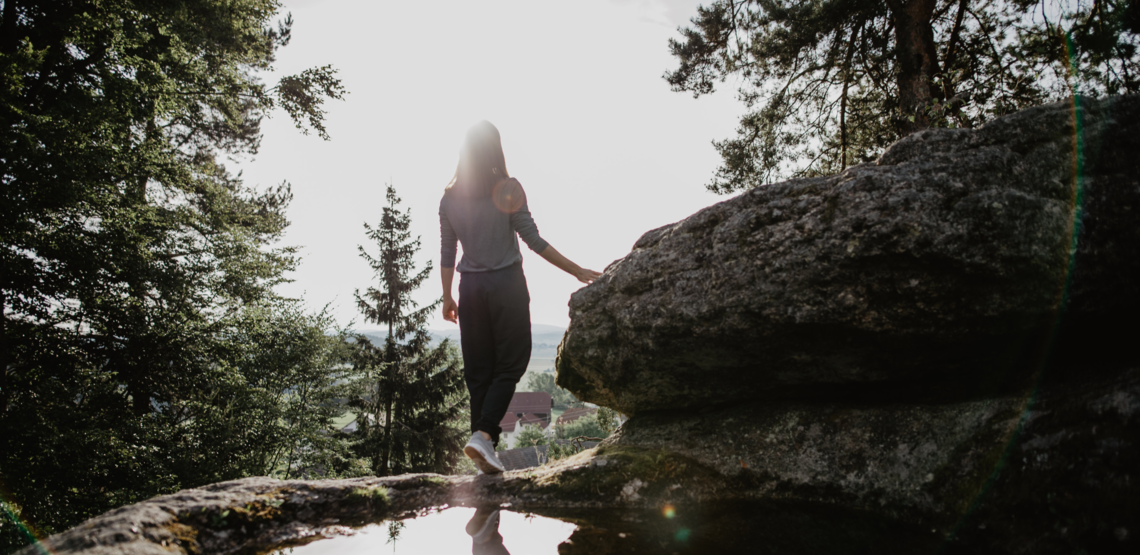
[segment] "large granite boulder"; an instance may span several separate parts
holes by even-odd
[[[611,265],[600,280],[574,294],[570,302],[571,323],[559,351],[557,382],[583,400],[608,406],[630,415],[650,410],[682,410],[768,399],[832,400],[861,399],[953,401],[987,397],[1023,388],[1051,346],[1097,343],[1096,350],[1132,356],[1117,339],[1128,332],[1116,322],[1132,320],[1140,307],[1140,139],[1140,96],[1045,105],[998,119],[976,129],[934,129],[909,136],[889,148],[876,163],[853,167],[833,176],[794,180],[755,189],[641,236],[629,255]]]

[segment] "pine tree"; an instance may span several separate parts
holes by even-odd
[[[669,44],[680,65],[664,75],[674,90],[706,95],[730,76],[740,79],[739,96],[750,111],[741,118],[737,137],[713,143],[724,160],[707,189],[720,193],[736,192],[783,179],[838,172],[849,165],[872,161],[891,143],[908,134],[930,127],[973,127],[995,117],[1079,93],[1087,95],[1134,93],[1140,91],[1140,14],[1140,0],[885,0],[716,0],[699,8],[691,28],[681,29],[682,38]]]
[[[431,262],[416,274],[414,257],[420,248],[419,238],[412,239],[409,231],[410,213],[398,211],[399,199],[393,186],[389,184],[380,224],[374,228],[365,223],[366,234],[380,249],[375,258],[361,245],[358,250],[374,271],[379,283],[364,293],[356,292],[357,305],[367,322],[385,327],[387,332],[382,346],[374,345],[365,335],[357,334],[354,366],[360,376],[351,406],[358,411],[357,453],[369,460],[375,475],[392,475],[410,472],[449,472],[457,464],[465,434],[461,422],[464,418],[467,398],[459,360],[452,345],[446,340],[432,348],[426,322],[442,301],[419,308],[410,296],[432,272]]]

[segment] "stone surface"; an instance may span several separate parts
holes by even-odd
[[[772,553],[1131,553],[1140,527],[1140,476],[1140,368],[1090,381],[1047,380],[1033,395],[938,405],[747,405],[682,416],[656,412],[637,415],[598,448],[538,469],[477,477],[423,475],[345,480],[291,481],[251,478],[184,491],[115,510],[46,540],[42,547],[52,554],[261,553],[346,533],[363,524],[406,517],[436,506],[500,506],[569,520],[581,525],[560,553],[652,553],[682,529],[693,535],[689,544],[670,542],[668,553],[747,552],[750,545],[766,544]],[[678,520],[651,518],[668,505],[676,509]],[[32,546],[20,555],[42,553]]]
[[[1042,106],[997,119],[976,130],[931,130],[907,137],[889,148],[876,163],[849,168],[839,175],[766,185],[707,208],[682,221],[644,234],[628,256],[612,264],[601,279],[572,295],[571,322],[560,349],[557,382],[583,400],[615,408],[628,415],[648,410],[678,410],[764,399],[836,400],[845,398],[911,400],[925,396],[940,401],[984,398],[1023,387],[1051,338],[1060,346],[1121,332],[1117,320],[1140,310],[1140,228],[1135,223],[1140,205],[1140,96],[1105,99]],[[1064,321],[1058,326],[1058,308],[1068,298]],[[1074,114],[1080,117],[1081,135],[1074,135]],[[1099,350],[1124,348],[1105,340]],[[1076,237],[1075,261],[1068,255]]]
[[[348,533],[355,527],[384,520],[406,518],[426,509],[450,506],[500,506],[552,515],[601,509],[655,509],[665,504],[692,505],[728,497],[730,485],[722,476],[686,458],[653,449],[613,447],[605,454],[593,449],[544,467],[495,475],[467,476],[409,475],[387,478],[365,478],[338,480],[286,481],[264,478],[251,478],[221,483],[162,496],[111,511],[18,552],[22,555],[56,554],[208,554],[269,553],[281,548]]]
[[[730,481],[736,498],[811,502],[864,510],[901,521],[923,523],[957,545],[1001,553],[1095,553],[1128,552],[1136,547],[1132,537],[1140,527],[1140,374],[1140,368],[1094,379],[1055,376],[1025,395],[937,405],[906,404],[880,405],[822,404],[743,405],[697,414],[646,413],[634,417],[603,445],[666,451],[709,467]]]

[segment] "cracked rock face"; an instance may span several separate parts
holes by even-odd
[[[1113,320],[1140,310],[1140,225],[1140,96],[1037,107],[993,121],[976,130],[928,130],[893,144],[876,163],[849,168],[839,175],[790,181],[758,188],[707,208],[678,223],[650,231],[599,280],[575,293],[570,300],[571,323],[560,348],[557,382],[582,399],[631,414],[771,399],[831,400],[853,398],[964,400],[1017,390],[1039,363],[1043,343],[1066,345],[1120,332]]]

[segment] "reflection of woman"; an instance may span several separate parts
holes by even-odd
[[[503,544],[503,538],[498,531],[500,510],[492,508],[479,508],[468,523],[465,530],[473,539],[472,550],[473,555],[510,555]]]
[[[526,370],[531,350],[529,298],[517,237],[549,262],[587,284],[600,276],[598,272],[584,269],[567,259],[540,237],[527,205],[525,193],[518,181],[508,176],[498,130],[487,121],[481,121],[468,131],[454,178],[445,191],[440,207],[443,301],[443,315],[446,320],[459,323],[466,382],[470,393],[472,437],[463,450],[484,473],[496,473],[505,470],[493,451],[501,430],[499,425],[509,405],[517,383]],[[452,283],[456,269],[461,275],[458,306],[452,295]],[[463,246],[463,257],[456,266],[457,242]]]

